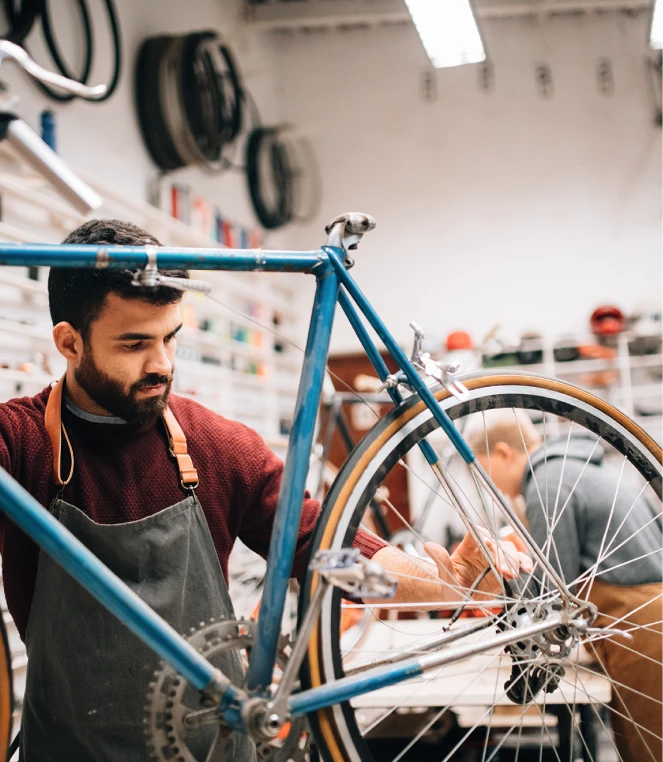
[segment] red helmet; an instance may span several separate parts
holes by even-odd
[[[447,351],[462,350],[470,350],[474,348],[473,342],[470,334],[464,331],[454,331],[447,336],[446,343],[446,347]]]
[[[596,308],[592,314],[590,320],[592,332],[598,335],[613,335],[621,332],[624,328],[625,319],[623,314],[619,308],[611,305],[604,305]]]

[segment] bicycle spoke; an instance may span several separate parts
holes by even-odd
[[[483,673],[483,671],[476,675],[474,679],[467,685],[463,687],[462,691],[456,696],[444,707],[436,713],[426,726],[412,739],[392,762],[397,762],[410,750],[415,744],[437,721],[452,705],[456,703],[469,686],[476,682]],[[496,659],[499,654],[495,657]]]
[[[657,554],[663,553],[663,547],[643,554],[637,557],[613,566],[592,575],[592,580],[603,575],[636,562]],[[583,589],[582,587],[578,594],[580,596],[584,587],[588,580],[586,579],[583,584]],[[586,600],[589,596],[589,591],[587,592]]]
[[[622,480],[627,459],[625,456],[622,461],[622,462],[617,485],[610,511],[599,549],[598,558],[602,558],[604,548],[610,526],[613,518],[618,495]],[[594,573],[588,578],[588,584],[586,596],[588,599],[599,567],[599,566],[597,563]],[[586,586],[586,582],[578,593],[579,597]]]
[[[486,424],[486,410],[481,411],[483,425],[487,463],[487,471],[492,481],[491,457],[488,437],[488,428]],[[497,528],[497,522],[496,511],[499,510],[496,502],[492,494],[490,497],[490,503],[492,507],[492,512],[493,526]]]
[[[637,536],[645,529],[659,519],[663,515],[663,511],[649,520],[645,525],[641,527],[629,537],[612,550],[608,555],[601,559],[601,563],[614,554],[621,548]],[[636,562],[654,555],[662,549],[658,548],[655,550],[616,565],[602,571],[594,574],[595,577],[599,577],[602,575]],[[574,580],[573,584],[579,584],[587,575],[586,570]]]
[[[492,409],[503,410],[512,427],[507,444],[527,454],[521,458],[529,484],[525,516],[542,535],[529,540],[535,559],[533,572],[520,575],[519,581],[481,600],[469,600],[465,583],[435,579],[432,565],[425,560],[422,547],[427,540],[457,534],[456,512],[466,525],[485,527],[486,536],[500,545],[513,519],[500,498],[454,451],[448,440],[433,437],[436,427],[422,406],[402,423],[391,450],[375,437],[389,465],[380,476],[384,485],[390,470],[403,468],[411,486],[409,508],[395,491],[383,504],[393,526],[395,520],[416,552],[410,559],[418,568],[403,569],[411,577],[424,576],[437,583],[425,602],[416,604],[349,602],[347,607],[370,611],[370,620],[378,627],[368,639],[342,656],[349,675],[378,663],[393,663],[394,651],[415,658],[430,653],[440,628],[421,613],[415,624],[404,612],[420,609],[498,612],[509,630],[552,615],[564,600],[552,570],[564,567],[566,576],[575,578],[583,600],[603,592],[598,582],[642,564],[653,568],[662,551],[652,543],[650,516],[661,511],[659,502],[652,502],[653,512],[635,521],[649,496],[657,466],[631,428],[616,425],[600,409],[595,417],[589,396],[574,407],[572,395],[551,387],[550,403],[539,408],[533,382],[519,397],[518,381],[501,380],[484,398],[473,385],[470,392],[477,399],[466,404],[445,397],[442,405],[472,447],[476,445],[489,478],[500,481],[502,464],[491,427]],[[611,689],[617,702],[619,695],[646,702],[648,684],[635,682],[636,690],[628,693],[629,674],[602,675],[598,666],[577,665],[573,654],[562,648],[560,655],[539,641],[539,652],[519,648],[494,654],[491,649],[475,661],[471,641],[459,633],[464,656],[428,673],[426,679],[408,680],[402,690],[382,694],[379,703],[360,724],[370,750],[352,754],[352,759],[367,759],[391,734],[395,721],[406,733],[397,748],[383,758],[399,762],[415,757],[424,739],[434,739],[445,730],[449,710],[457,708],[460,727],[450,744],[445,741],[440,762],[452,761],[471,737],[480,762],[495,762],[506,746],[513,761],[524,762],[525,748],[537,744],[531,759],[565,761],[575,753],[590,762],[597,762],[594,735],[607,730],[602,715]],[[560,541],[592,487],[595,465],[606,459],[611,479],[601,488],[602,513],[593,515],[593,559],[578,570]],[[640,610],[656,599],[656,589],[639,600],[626,615],[604,616],[580,638],[591,649],[607,636],[618,645],[617,653],[637,659],[639,646],[621,639],[612,630],[634,634],[640,629],[654,633],[661,615]],[[527,706],[512,706],[503,685],[508,674],[521,676],[520,690],[559,680],[559,689],[548,694],[543,687]],[[629,722],[629,733],[651,739],[647,719],[637,716],[635,725],[628,713],[635,714],[630,703],[608,707],[618,726]],[[416,445],[425,439],[434,444],[439,461],[434,479]],[[352,494],[355,527],[376,486]],[[345,740],[353,726],[338,709],[330,710]],[[503,630],[494,620],[480,635],[485,646]],[[417,704],[428,709],[415,720],[400,716],[406,707]],[[640,663],[657,668],[662,655],[643,653]],[[322,679],[334,679],[333,662],[327,658]],[[537,428],[536,457],[532,445],[535,440],[521,409]],[[481,711],[463,709],[476,704],[478,695],[485,704]],[[559,714],[559,742],[551,714]],[[557,664],[566,668],[566,677],[560,680]],[[644,478],[631,484],[631,470]],[[650,705],[661,709],[663,702],[655,698]],[[338,530],[347,532],[347,521]]]
[[[547,467],[545,468],[546,476],[546,502],[545,506],[541,494],[537,478],[532,464],[530,455],[515,408],[512,409],[521,440],[522,447],[527,456],[528,467],[535,485],[540,507],[544,517],[544,521],[548,523],[548,505],[547,500],[548,496],[547,487]],[[524,587],[526,588],[533,577],[535,569],[539,562],[537,561]],[[557,568],[561,568],[560,560],[555,545],[555,554],[557,562]],[[543,569],[543,578],[541,582],[542,589],[545,589],[545,582],[547,575]],[[544,466],[547,466],[547,455],[544,451]],[[545,556],[549,561],[550,555],[549,549]],[[550,537],[552,546],[552,531],[551,529]]]
[[[640,499],[644,493],[645,489],[649,486],[649,482],[645,482],[640,491],[631,505],[619,526],[605,550],[602,556],[600,556],[594,564],[586,570],[573,581],[572,584],[576,584],[604,560],[612,554],[607,552],[611,549],[613,543],[634,509]],[[638,534],[640,530],[637,531],[630,539]],[[660,518],[660,513],[654,520]]]
[[[611,732],[609,728],[607,728],[596,707],[596,700],[592,700],[585,705],[589,705],[601,724],[607,737],[610,738]],[[589,696],[582,682],[579,678],[578,672],[576,669],[576,679],[574,684],[577,688],[577,683],[580,682],[586,696]],[[628,762],[622,758],[622,757],[613,741],[612,744],[613,750],[617,755],[620,762]],[[586,749],[589,754],[589,750],[582,734],[581,733],[581,738]],[[562,681],[568,684],[570,684],[567,678],[562,678]],[[600,706],[607,706],[602,702],[598,702]]]
[[[481,762],[485,762],[485,759],[488,748],[488,744],[490,736],[492,720],[494,712],[500,677],[500,672],[499,668],[496,672],[494,688],[493,689],[493,700],[490,709],[490,715],[486,724],[486,729],[484,741],[484,745],[482,755]]]
[[[653,762],[657,761],[644,738],[641,731],[645,731],[649,735],[653,736],[658,741],[663,741],[663,738],[634,720],[627,708],[626,714],[624,714],[608,704],[593,697],[587,691],[587,695],[594,699],[598,703],[605,707],[612,713],[633,725],[652,758]],[[584,666],[581,668],[594,674],[600,674],[589,669]],[[603,668],[603,664],[597,652],[595,655]],[[578,680],[582,686],[582,678],[578,677]],[[610,682],[615,684],[611,677]]]

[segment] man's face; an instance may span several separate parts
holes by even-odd
[[[524,468],[527,461],[527,454],[514,451],[509,445],[503,442],[498,442],[491,448],[490,459],[483,453],[477,454],[477,459],[483,468],[490,473],[493,481],[500,491],[512,499],[519,495]]]
[[[159,416],[165,409],[173,378],[176,335],[182,325],[179,303],[157,306],[138,299],[125,299],[110,293],[106,298],[101,314],[91,325],[79,364],[74,371],[75,380],[94,402],[108,412],[129,421],[140,422]]]
[[[490,461],[484,453],[477,454],[477,459],[483,468],[490,473],[492,479],[495,484],[502,493],[507,494],[508,478],[508,462],[503,457],[497,456],[491,453]]]

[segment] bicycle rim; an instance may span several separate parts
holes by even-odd
[[[510,727],[495,733],[495,724],[504,723],[504,671],[512,660],[504,652],[487,655],[479,680],[485,685],[488,671],[496,687],[485,712],[464,712],[473,720],[458,728],[457,706],[477,706],[477,699],[470,699],[475,672],[459,679],[462,663],[445,669],[458,687],[458,695],[431,706],[423,681],[402,685],[401,695],[412,694],[401,707],[382,696],[379,711],[364,699],[318,711],[310,719],[319,745],[328,760],[409,759],[422,748],[410,742],[424,728],[419,741],[431,741],[431,730],[443,731],[442,724],[455,723],[444,751],[433,758],[442,762],[473,743],[478,750],[475,759],[488,762],[501,752],[506,759],[518,759],[519,749],[529,740],[528,724],[541,724],[541,747],[552,747],[550,759],[561,760],[559,729],[550,725],[548,716],[554,704],[575,719],[580,706],[590,707],[599,733],[608,733],[605,712],[617,727],[633,720],[634,733],[654,750],[642,758],[658,760],[661,738],[639,724],[619,700],[626,688],[612,679],[613,706],[608,707],[605,682],[597,683],[605,667],[605,639],[594,634],[589,646],[598,664],[585,668],[571,666],[555,694],[542,696],[519,707],[510,705],[517,713]],[[446,390],[437,390],[436,397],[454,421],[472,414],[478,417],[495,408],[524,410],[531,416],[543,417],[544,425],[562,424],[593,436],[638,478],[660,518],[661,480],[661,449],[646,433],[621,412],[582,389],[558,381],[519,374],[473,376],[464,380],[472,395],[465,404],[451,397]],[[438,427],[428,410],[415,396],[380,421],[353,452],[328,495],[311,551],[350,546],[370,499],[391,469],[400,466],[401,458]],[[342,607],[339,593],[328,595],[317,627],[310,640],[305,673],[307,686],[314,687],[343,676],[348,663],[338,632]],[[621,622],[639,621],[629,626],[660,639],[661,602],[654,590],[639,608],[652,620],[645,623],[627,610]],[[392,732],[398,732],[399,716],[415,730],[411,739],[397,741],[386,756],[371,753],[381,730],[391,717]],[[582,582],[594,589],[602,588],[601,575],[610,564],[611,536],[603,542],[603,569],[587,569]],[[579,754],[594,758],[589,733],[575,727],[573,741]],[[386,624],[376,624],[383,642],[394,628],[400,638],[412,625],[397,619]],[[316,575],[309,575],[303,591],[303,610],[317,584]],[[605,615],[598,620],[603,628],[620,617]],[[623,643],[613,648],[630,658],[632,649]],[[430,618],[424,628],[432,632],[440,630]],[[614,747],[613,759],[627,759],[622,751]],[[660,655],[650,667],[661,673]],[[654,698],[660,715],[661,698]]]

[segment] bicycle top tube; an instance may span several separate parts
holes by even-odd
[[[101,269],[110,268],[142,269],[151,261],[160,269],[221,270],[287,272],[316,274],[319,278],[329,267],[326,254],[320,250],[302,251],[288,251],[255,249],[197,248],[146,246],[116,246],[81,244],[19,244],[2,242],[0,246],[0,266],[44,266],[81,268],[86,267]]]

